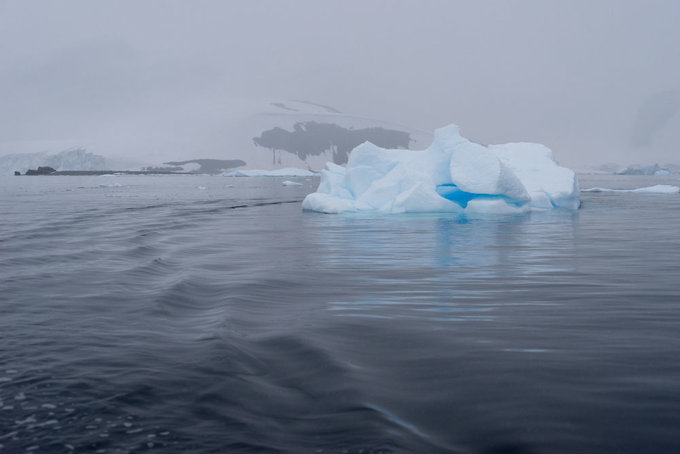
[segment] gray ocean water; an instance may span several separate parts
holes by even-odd
[[[486,454],[579,453],[680,453],[680,194],[583,193],[581,210],[484,219],[463,219],[440,214],[406,215],[326,215],[301,212],[300,201],[319,184],[317,179],[297,179],[303,186],[282,186],[283,179],[194,176],[123,176],[115,177],[0,177],[0,452],[13,453],[475,453]],[[580,187],[633,188],[665,183],[680,185],[678,177],[583,176]]]

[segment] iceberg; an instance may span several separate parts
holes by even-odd
[[[491,213],[510,214],[557,208],[574,210],[580,207],[579,186],[574,172],[557,164],[550,149],[541,144],[523,143],[484,146],[462,137],[458,126],[450,125],[436,131],[434,140],[430,147],[422,151],[380,148],[367,141],[352,150],[346,168],[329,162],[321,173],[321,180],[317,191],[308,195],[301,204],[304,210],[331,213],[371,211],[385,213],[426,212],[436,211],[466,214],[482,214]]]
[[[617,175],[646,175],[663,176],[667,176],[671,174],[670,169],[662,167],[658,164],[655,164],[650,166],[631,166],[619,171],[613,173]]]

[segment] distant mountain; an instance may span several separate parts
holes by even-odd
[[[614,172],[618,175],[648,175],[663,176],[670,175],[673,171],[667,167],[663,167],[658,164],[656,164],[649,166],[630,166],[625,169]]]
[[[54,153],[44,152],[16,154],[10,154],[0,157],[0,174],[13,175],[16,170],[23,174],[29,169],[34,169],[38,167],[51,167],[58,171],[67,170],[100,170],[108,168],[106,159],[102,156],[91,153],[82,148],[77,148]]]
[[[657,135],[664,129],[668,127],[672,120],[680,111],[680,89],[671,89],[654,93],[648,97],[638,110],[633,127],[633,132],[631,138],[631,144],[637,148],[651,147]]]

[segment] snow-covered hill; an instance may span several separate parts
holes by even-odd
[[[16,171],[24,173],[29,169],[34,169],[40,166],[48,166],[58,170],[107,170],[107,160],[102,156],[91,153],[81,148],[77,148],[54,153],[46,151],[34,153],[19,153],[0,156],[0,174],[11,175]]]

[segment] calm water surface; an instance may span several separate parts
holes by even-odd
[[[267,453],[678,453],[680,442],[680,194],[583,193],[579,212],[553,212],[514,217],[463,219],[440,214],[384,216],[303,214],[299,203],[319,182],[301,178],[302,187],[282,187],[283,179],[188,176],[125,176],[117,177],[0,177],[0,452],[92,453]],[[581,187],[633,188],[662,183],[680,185],[678,177],[581,176]]]

